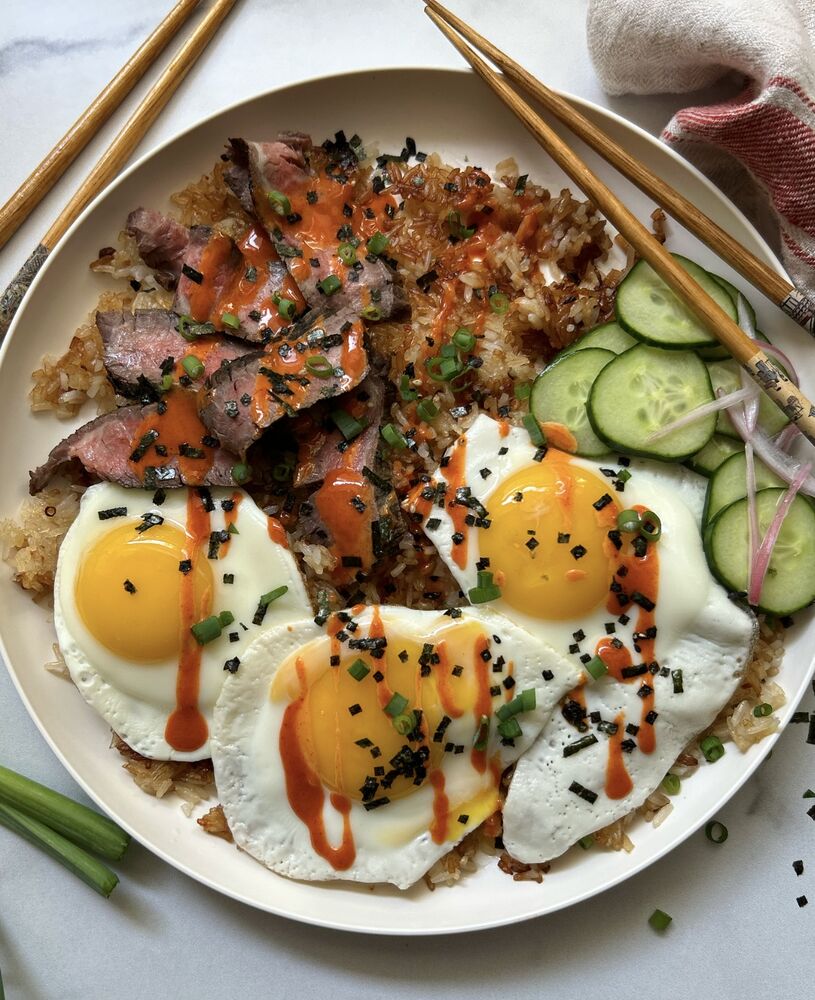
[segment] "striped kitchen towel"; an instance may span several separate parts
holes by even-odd
[[[587,23],[589,50],[603,88],[610,94],[684,92],[705,88],[730,71],[742,75],[745,86],[736,96],[717,104],[687,107],[677,112],[662,133],[662,139],[700,168],[737,203],[780,252],[786,268],[798,286],[815,292],[815,0],[628,0],[589,0]]]

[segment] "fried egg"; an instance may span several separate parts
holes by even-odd
[[[431,482],[420,486],[407,503],[467,596],[474,601],[485,601],[568,658],[581,670],[577,685],[567,694],[535,744],[517,764],[504,808],[504,844],[517,860],[529,863],[553,859],[583,836],[632,811],[655,788],[685,744],[710,723],[734,691],[752,649],[754,622],[751,615],[732,603],[708,571],[699,530],[705,482],[690,470],[646,461],[609,458],[607,464],[582,459],[553,448],[532,446],[527,432],[481,414],[451,448]],[[656,541],[618,530],[617,515],[625,509],[655,512],[662,524]]]
[[[54,618],[60,649],[76,686],[88,702],[130,747],[149,758],[190,761],[208,758],[211,712],[225,676],[237,669],[246,648],[261,633],[310,613],[310,603],[281,524],[263,513],[242,489],[180,489],[154,495],[104,482],[89,488],[82,497],[79,513],[61,545],[56,573]]]
[[[558,701],[577,681],[579,669],[518,626],[484,608],[442,613],[391,606],[359,607],[332,615],[322,628],[311,620],[276,628],[257,638],[243,656],[239,670],[225,682],[215,707],[212,752],[218,796],[237,845],[274,871],[297,879],[389,882],[406,889],[466,835],[500,808],[502,772],[533,742]]]

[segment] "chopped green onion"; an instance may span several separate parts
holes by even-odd
[[[618,481],[624,484],[630,480],[632,475],[631,471],[627,468],[623,468],[618,472],[616,477]]]
[[[341,287],[341,281],[336,275],[330,274],[317,283],[317,287],[327,296],[330,296],[337,292]]]
[[[728,839],[729,833],[727,827],[719,821],[714,820],[707,823],[705,827],[705,836],[713,843],[718,845],[722,844]]]
[[[383,317],[382,310],[377,306],[372,304],[368,304],[360,311],[363,318],[373,322],[380,321]]]
[[[288,592],[288,585],[282,585],[262,595],[259,600],[259,604],[265,607],[277,600]]]
[[[82,847],[109,860],[121,860],[130,841],[129,835],[110,819],[79,803],[43,785],[0,765],[0,802],[22,811]]]
[[[360,434],[365,429],[365,425],[344,410],[340,409],[333,411],[329,414],[330,418],[342,435],[346,441],[352,440]]]
[[[210,323],[200,323],[192,319],[191,316],[185,314],[179,316],[177,328],[181,336],[188,341],[193,341],[204,335],[214,334],[216,328]]]
[[[381,429],[381,435],[385,442],[392,447],[402,449],[407,447],[407,441],[405,437],[397,428],[393,423],[387,423]]]
[[[477,586],[469,590],[468,595],[469,601],[473,604],[484,603],[501,598],[501,589],[493,582],[493,575],[491,571],[483,571],[479,570],[477,573]]]
[[[532,444],[536,447],[543,447],[546,443],[546,438],[535,416],[531,413],[526,413],[523,418],[523,424],[529,435]]]
[[[348,266],[352,265],[357,260],[356,249],[351,243],[342,243],[338,249],[338,256],[343,263]]]
[[[234,622],[234,615],[230,611],[226,610],[219,613],[218,618],[219,623],[221,628],[225,628]]]
[[[460,360],[456,357],[446,356],[443,349],[439,355],[430,357],[426,362],[428,374],[433,381],[442,382],[450,381],[458,375],[462,373],[464,369]],[[455,354],[455,347],[453,351]]]
[[[670,795],[675,795],[679,794],[681,787],[681,779],[676,775],[671,773],[667,773],[662,780],[662,786],[666,793]]]
[[[608,671],[608,667],[599,656],[595,656],[585,664],[585,668],[594,680],[597,680],[604,676]]]
[[[532,384],[528,382],[524,383],[515,384],[514,392],[515,398],[521,401],[528,399],[530,397],[532,389]]]
[[[360,681],[370,673],[370,668],[360,659],[356,659],[348,668],[348,672],[356,681]]]
[[[417,406],[417,415],[422,420],[428,422],[435,418],[438,414],[439,410],[435,403],[429,399],[422,399]]]
[[[655,909],[648,919],[649,924],[655,931],[664,931],[672,921],[672,917],[670,915],[659,909]]]
[[[222,627],[218,616],[212,615],[192,625],[190,630],[199,645],[204,645],[216,639],[221,635]]]
[[[456,347],[463,351],[468,352],[472,350],[476,343],[476,337],[470,330],[465,327],[461,327],[453,334],[452,342]]]
[[[753,714],[756,717],[765,717],[771,715],[773,711],[773,706],[768,703],[763,703],[754,707]]]
[[[384,708],[385,713],[393,718],[403,713],[408,704],[408,698],[395,691]]]
[[[533,710],[536,706],[536,693],[534,688],[529,688],[524,690],[509,702],[500,706],[496,712],[496,715],[502,722],[515,715]]]
[[[639,532],[640,536],[651,542],[655,542],[660,538],[662,529],[661,521],[658,515],[651,510],[647,510],[643,514],[640,521]]]
[[[595,845],[595,841],[594,836],[590,834],[583,837],[578,840],[578,845],[584,850],[588,850]]]
[[[719,737],[714,735],[710,735],[701,741],[700,748],[706,760],[710,763],[714,763],[720,759],[725,753],[725,749]]]
[[[181,362],[182,366],[189,377],[193,379],[198,379],[204,374],[205,368],[202,362],[196,357],[192,355],[186,355]]]
[[[400,713],[393,718],[393,726],[399,734],[404,736],[412,732],[416,725],[416,715],[412,712],[410,713]]]
[[[473,748],[477,751],[483,751],[487,748],[490,730],[490,718],[485,715],[481,715],[478,726],[474,735],[473,744]]]
[[[489,305],[494,314],[503,315],[508,311],[510,303],[507,295],[499,292],[500,293],[495,293],[489,297]]]
[[[371,236],[371,238],[367,241],[366,248],[369,254],[378,256],[384,251],[388,243],[388,239],[385,235],[378,231]]]
[[[224,325],[237,330],[240,326],[240,321],[236,315],[228,312],[226,312],[221,315],[221,320]]]
[[[442,358],[456,358],[458,354],[456,347],[453,343],[449,343],[442,346],[439,353]]]
[[[87,852],[43,823],[12,806],[0,802],[0,822],[4,825],[40,848],[75,874],[101,895],[109,897],[119,880],[115,873]]]
[[[246,463],[236,463],[231,470],[231,474],[234,481],[237,485],[242,485],[250,480],[252,475],[251,467]]]
[[[162,376],[161,385],[161,389],[164,393],[168,391],[173,387],[173,378],[172,374],[166,374]]]
[[[407,374],[403,374],[400,378],[399,387],[399,391],[401,399],[406,402],[410,402],[416,400],[418,397],[418,391],[410,386],[410,379]]]
[[[269,202],[273,210],[280,216],[286,216],[291,214],[291,204],[289,199],[285,194],[275,189],[271,189],[267,194]]]
[[[641,520],[638,511],[631,509],[626,509],[617,514],[617,526],[618,530],[628,533],[637,533],[640,529]]]
[[[522,730],[517,718],[513,717],[499,723],[497,728],[500,735],[505,739],[516,739],[522,735]]]
[[[296,304],[294,301],[284,297],[280,297],[277,302],[277,310],[281,318],[290,320],[293,319],[296,313]]]
[[[452,211],[448,214],[447,221],[451,229],[451,234],[461,239],[468,238],[474,234],[476,230],[476,226],[465,226],[462,222],[460,211]]]
[[[309,372],[319,378],[326,379],[332,377],[334,369],[328,359],[323,355],[316,355],[306,359],[305,366]]]

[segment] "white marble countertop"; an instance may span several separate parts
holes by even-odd
[[[187,879],[134,843],[120,870],[124,885],[109,902],[97,897],[38,851],[0,828],[0,962],[8,1000],[105,1000],[112,997],[220,998],[265,996],[439,998],[654,995],[663,999],[699,996],[768,998],[811,995],[815,958],[815,829],[801,793],[815,782],[804,726],[791,726],[760,771],[720,814],[731,833],[726,845],[716,848],[700,832],[661,862],[604,895],[551,917],[470,937],[372,939],[312,928],[253,911]],[[140,153],[215,109],[261,91],[306,77],[354,68],[407,65],[456,66],[459,58],[423,15],[418,0],[357,0],[331,12],[320,0],[242,0],[142,144]],[[6,145],[0,164],[0,202],[4,201],[170,7],[172,0],[70,0],[4,0],[0,68],[0,113]],[[451,6],[545,81],[615,109],[655,134],[687,97],[608,99],[599,88],[585,49],[585,0],[451,0]],[[0,671],[0,760],[79,799],[83,797],[31,723],[5,671]],[[0,289],[6,285],[148,85],[141,85],[0,255]],[[656,905],[672,914],[675,921],[665,936],[654,935],[645,922]],[[795,897],[808,893],[813,905],[799,910]],[[791,867],[798,858],[807,868],[799,879]],[[801,707],[815,709],[811,693]],[[712,100],[714,90],[692,99]]]

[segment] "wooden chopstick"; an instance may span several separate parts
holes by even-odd
[[[756,383],[799,428],[811,443],[815,444],[815,408],[797,387],[775,367],[767,356],[669,254],[660,243],[589,167],[519,95],[465,43],[437,13],[425,6],[425,12],[552,158],[577,185],[685,304],[742,366]]]
[[[198,5],[201,0],[180,0],[175,6],[38,165],[0,209],[0,249],[4,245],[91,139],[128,94]]]
[[[237,0],[216,0],[190,36],[174,56],[164,71],[102,155],[0,298],[0,342],[3,339],[25,293],[55,245],[87,204],[115,177],[194,64]]]
[[[786,312],[815,337],[815,298],[795,286],[749,251],[686,198],[631,155],[563,98],[549,88],[458,17],[435,0],[425,0],[426,5],[501,69],[506,76],[529,93],[565,125],[648,196],[716,253],[755,287]]]

